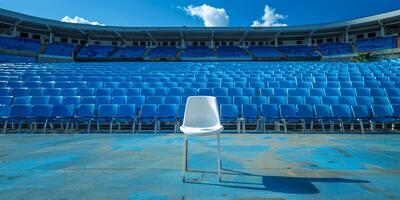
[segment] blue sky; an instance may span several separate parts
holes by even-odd
[[[400,0],[287,0],[172,0],[58,0],[0,0],[0,8],[6,9],[35,16],[59,20],[63,19],[72,21],[87,20],[91,22],[99,22],[99,24],[127,26],[232,26],[255,26],[298,25],[331,22],[378,14],[384,12],[400,9]]]

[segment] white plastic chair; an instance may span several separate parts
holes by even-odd
[[[220,123],[218,107],[216,101],[216,97],[206,96],[192,96],[188,98],[185,110],[184,118],[183,123],[180,129],[185,135],[184,148],[184,170],[183,181],[185,182],[186,173],[188,172],[188,164],[187,160],[188,154],[188,136],[206,136],[215,135],[217,136],[218,150],[218,178],[221,182],[221,171],[222,165],[221,158],[220,139],[219,134],[223,131],[223,127]]]

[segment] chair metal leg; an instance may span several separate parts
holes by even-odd
[[[91,130],[91,126],[92,120],[90,119],[88,123],[87,132],[89,134]]]
[[[364,127],[363,120],[360,119],[359,121],[360,125],[360,128],[363,135],[365,132]]]
[[[135,118],[132,122],[132,133],[135,133],[136,120]]]
[[[184,140],[184,147],[183,162],[183,172],[184,170],[183,177],[183,182],[185,182],[186,175],[188,170],[188,159],[187,161],[188,155],[188,139],[186,134],[185,133]]]
[[[288,134],[287,126],[287,122],[284,118],[283,120],[284,131],[286,135],[287,134]]]
[[[239,135],[240,133],[240,119],[238,119],[240,118],[236,119],[236,128]]]
[[[303,127],[303,132],[305,135],[306,131],[306,123],[304,119],[301,119],[302,129]]]
[[[322,130],[324,134],[326,133],[325,129],[325,125],[323,121],[324,120],[320,120]]]
[[[7,129],[8,121],[6,120],[4,125],[3,128],[3,134],[5,134]]]
[[[111,135],[113,128],[113,120],[111,120],[109,128],[109,132]]]
[[[48,119],[46,119],[44,123],[43,134],[46,134],[47,127],[48,121]]]
[[[244,134],[246,134],[246,123],[244,119],[242,120],[242,129]],[[258,130],[258,127],[256,128]],[[258,125],[257,125],[258,126]]]
[[[220,139],[220,133],[217,133],[217,137],[218,149],[218,181],[221,182],[221,175],[222,163],[221,154]]]
[[[17,130],[19,134],[21,131],[22,125],[22,121],[19,121],[18,125],[18,129]]]

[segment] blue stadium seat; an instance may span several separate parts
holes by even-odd
[[[300,96],[288,96],[287,98],[288,104],[294,104],[296,105],[305,104],[305,100],[304,97]]]
[[[50,102],[50,96],[35,96],[31,97],[31,99],[30,104],[35,105],[42,105],[49,104]]]
[[[160,104],[164,104],[165,100],[165,97],[159,96],[149,96],[148,98],[147,96],[146,104],[154,104],[158,105]]]
[[[33,105],[31,115],[32,119],[30,119],[34,124],[34,131],[36,131],[38,126],[38,125],[43,124],[43,133],[46,133],[48,122],[51,117],[52,112],[53,108],[53,105]]]
[[[217,101],[218,105],[227,104],[232,104],[232,97],[228,96],[217,96]]]
[[[168,96],[181,96],[183,93],[183,89],[180,87],[171,87],[170,89],[169,87]]]
[[[345,133],[345,122],[350,122],[353,120],[353,116],[352,111],[350,105],[331,105],[332,117],[339,122],[340,127],[343,133]]]
[[[96,96],[110,96],[111,94],[111,89],[109,88],[98,88],[96,91]]]
[[[282,118],[282,120],[284,128],[285,133],[288,133],[287,126],[288,123],[292,122],[296,123],[298,121],[297,110],[296,105],[292,104],[284,104],[280,105],[280,115]]]
[[[310,128],[312,131],[313,125],[313,120],[315,119],[313,105],[297,105],[298,115],[298,117],[302,123],[303,131],[303,133],[306,133],[307,127],[307,122],[310,122]]]
[[[31,116],[32,109],[32,105],[28,104],[20,104],[14,105],[16,104],[12,105],[11,104],[9,115],[10,115],[8,119],[6,120],[9,122],[14,122],[18,123],[18,132],[21,132],[21,130],[23,123],[27,121],[27,117]],[[6,130],[7,126],[7,124],[5,124],[5,126],[4,130]]]
[[[118,115],[118,105],[114,104],[100,104],[98,108],[98,115],[97,124],[98,130],[102,123],[109,123],[109,133],[112,133],[113,128],[113,124],[115,119]]]
[[[69,131],[69,126],[74,116],[75,112],[75,106],[71,104],[72,105],[54,105],[53,108],[51,116],[51,122],[52,124],[58,122],[61,124],[61,128],[63,128],[63,124],[66,123],[65,129],[65,133]]]
[[[63,97],[64,96],[50,96],[49,104],[56,105],[60,105],[62,103]]]
[[[242,88],[243,96],[256,96],[256,92],[254,88]]]
[[[132,96],[128,98],[128,102],[126,103],[131,104],[135,104],[137,109],[142,108],[140,107],[146,103],[146,97],[144,96]]]
[[[61,92],[61,88],[47,88],[45,91],[44,95],[53,96],[59,96]]]
[[[96,110],[100,105],[105,104],[111,104],[112,100],[111,96],[97,96],[96,99]]]
[[[13,97],[11,96],[0,96],[0,105],[11,105],[13,101]]]
[[[365,120],[368,120],[370,116],[369,112],[369,108],[367,106],[363,105],[355,105],[357,106],[352,106],[352,110],[354,115],[354,118],[359,122],[361,131],[363,133],[365,132],[364,128],[364,124]]]
[[[123,104],[127,104],[128,100],[128,97],[126,96],[114,96],[113,98],[112,96],[112,100],[111,103],[114,104],[120,105]]]
[[[142,129],[142,125],[145,124],[153,124],[154,126],[154,133],[156,133],[158,129],[157,128],[157,118],[158,114],[157,105],[153,104],[144,104],[146,105],[142,105],[140,111],[141,109],[139,121],[139,125],[138,130],[141,131]]]
[[[177,108],[178,109],[176,104],[160,104],[162,105],[158,105],[158,114],[157,118],[158,122],[158,126],[157,128],[159,132],[161,129],[161,123],[173,123],[174,129],[174,133],[176,133],[178,129],[178,118],[177,120],[178,112]]]
[[[63,98],[62,104],[65,105],[74,105],[76,107],[80,105],[81,103],[81,97],[79,96],[67,96]]]
[[[262,104],[268,104],[269,102],[267,97],[265,96],[253,96],[253,98],[252,96],[250,100],[252,105],[253,104],[257,106],[256,107],[260,108]]]
[[[127,91],[127,96],[139,96],[141,92],[139,88],[128,88]]]
[[[270,104],[275,104],[279,105],[283,104],[287,104],[287,98],[283,96],[273,96],[269,97],[269,100]]]
[[[134,104],[122,104],[118,106],[118,116],[117,120],[119,124],[120,123],[122,122],[126,124],[132,123],[132,133],[136,132],[135,131],[136,124],[137,120],[136,113],[136,105]]]
[[[356,105],[356,102],[354,96],[340,96],[339,99],[339,104],[346,105],[348,105],[353,106],[351,105]]]
[[[78,95],[81,96],[94,96],[95,94],[95,89],[93,88],[80,88],[78,91]]]
[[[114,88],[113,90],[112,88],[111,95],[112,96],[126,96],[127,94],[127,90],[124,88]]]
[[[276,123],[280,121],[280,113],[278,105],[272,104],[265,104],[261,106],[260,116],[262,117],[262,126],[261,126],[265,134],[267,124],[272,123],[276,126]]]
[[[239,107],[242,108],[240,107],[244,104],[250,104],[250,98],[247,96],[236,96],[234,97],[233,98],[233,104],[234,104]]]
[[[30,104],[31,102],[31,98],[33,97],[29,96],[17,96],[19,97],[15,97],[13,102],[14,106],[16,104]]]
[[[78,106],[77,111],[75,118],[75,122],[78,123],[87,123],[87,133],[90,133],[91,129],[91,125],[93,120],[95,116],[95,104],[84,104],[84,103]]]
[[[332,116],[331,110],[329,105],[314,105],[315,116],[320,122],[322,130],[325,134],[325,122],[327,121],[331,122]],[[333,126],[331,123],[331,130],[333,130]]]
[[[326,105],[332,105],[339,104],[339,100],[338,96],[323,96],[322,99],[322,103]]]
[[[394,115],[393,111],[392,106],[388,105],[373,105],[372,108],[372,115],[371,120],[372,122],[371,127],[372,131],[375,131],[376,123],[382,123],[382,130],[385,130],[385,123],[390,123],[394,121]]]
[[[258,115],[258,107],[262,106],[261,105],[257,106],[256,104],[243,104],[242,107],[241,119],[242,125],[242,129],[243,133],[246,133],[246,124],[251,123],[255,123],[256,127],[256,131],[258,132],[260,128],[260,119]]]
[[[85,97],[81,97],[81,104],[96,104],[96,97],[94,96],[83,96]]]
[[[177,104],[175,105],[181,104],[181,100],[180,96],[169,96],[165,97],[165,102],[163,103],[168,104]]]
[[[155,94],[155,89],[153,88],[145,88],[141,89],[141,95],[148,96],[154,96]]]
[[[242,88],[228,88],[228,96],[232,96],[230,97],[237,96],[242,96],[243,94]]]
[[[373,105],[390,105],[389,99],[386,97],[373,97]]]
[[[226,88],[212,88],[212,95],[215,96],[228,96],[228,89]]]
[[[239,110],[237,105],[233,104],[224,104],[220,105],[220,114],[221,122],[225,124],[236,124],[237,132],[240,133],[240,125]]]
[[[28,96],[44,96],[46,89],[44,88],[30,88],[27,93]]]

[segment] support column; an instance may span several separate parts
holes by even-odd
[[[13,26],[12,33],[11,35],[14,37],[18,36],[17,35],[17,26],[15,26],[17,25]]]
[[[277,35],[274,39],[274,46],[277,47],[278,47],[278,39]]]
[[[54,34],[51,32],[49,36],[49,43],[53,43],[54,41]]]

